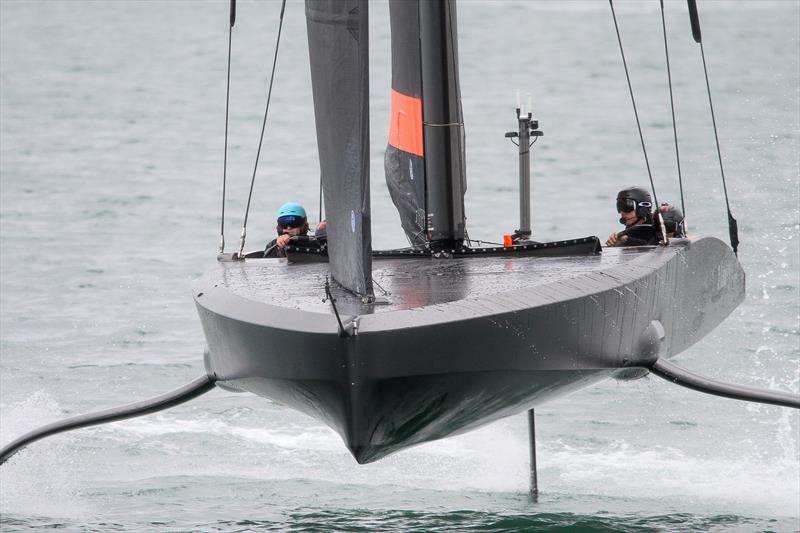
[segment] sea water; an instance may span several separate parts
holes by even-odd
[[[635,382],[605,382],[537,408],[540,501],[529,501],[526,416],[514,416],[459,437],[421,445],[364,467],[356,464],[333,431],[300,413],[255,396],[217,390],[179,407],[149,416],[60,435],[32,445],[0,468],[0,525],[3,531],[59,529],[81,531],[389,531],[512,530],[607,531],[793,531],[800,528],[798,411],[707,396],[649,377]],[[223,164],[228,16],[227,2],[3,2],[0,6],[0,370],[0,444],[52,420],[158,395],[202,374],[203,335],[191,298],[191,283],[214,263],[219,238]],[[495,242],[518,225],[517,150],[503,134],[515,129],[516,91],[527,107],[527,97],[545,135],[533,146],[533,232],[540,241],[610,233],[619,228],[613,200],[619,188],[649,182],[609,8],[606,2],[497,2],[458,4],[460,69],[467,142],[467,224],[472,237]],[[704,44],[730,204],[740,226],[740,259],[748,276],[746,300],[718,329],[675,360],[684,367],[725,381],[798,392],[800,351],[799,74],[800,4],[790,1],[699,2]],[[302,201],[317,220],[319,174],[302,3],[288,2],[264,143],[256,175],[246,249],[260,248],[273,236],[275,210],[284,200]],[[689,231],[727,239],[726,209],[699,48],[692,38],[685,2],[665,2],[685,205]],[[228,252],[237,247],[263,116],[280,9],[278,2],[240,2],[233,40],[225,237]],[[681,205],[658,1],[615,3],[658,200]],[[371,3],[372,229],[376,249],[404,245],[404,238],[382,177],[390,89],[388,8],[384,2]]]

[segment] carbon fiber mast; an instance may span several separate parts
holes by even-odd
[[[431,248],[436,251],[460,248],[465,238],[464,194],[466,190],[466,178],[463,117],[461,105],[458,65],[456,4],[454,0],[443,0],[436,2],[419,2],[424,139],[425,146],[427,233]]]

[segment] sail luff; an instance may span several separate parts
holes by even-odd
[[[320,165],[327,218],[328,248],[332,278],[345,288],[368,299],[372,299],[370,199],[369,174],[369,80],[368,57],[368,0],[306,0],[306,11],[313,96]]]

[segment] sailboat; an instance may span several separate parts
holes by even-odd
[[[542,135],[532,114],[517,110],[517,130],[509,134],[520,146],[520,228],[501,246],[474,245],[467,231],[463,197],[466,189],[465,135],[459,90],[456,0],[390,0],[392,40],[392,110],[385,159],[386,179],[410,247],[373,252],[370,225],[368,0],[306,0],[306,12],[318,148],[327,218],[327,243],[293,241],[284,260],[242,253],[220,253],[215,267],[195,284],[193,295],[208,346],[204,359],[206,374],[183,387],[153,399],[56,422],[22,436],[0,450],[0,464],[32,441],[66,430],[142,415],[185,402],[216,387],[257,394],[308,414],[336,430],[358,463],[372,462],[410,446],[455,435],[535,407],[606,378],[632,379],[650,372],[696,390],[729,397],[800,408],[800,401],[794,395],[717,383],[682,370],[668,361],[707,335],[744,300],[745,275],[731,246],[714,237],[663,240],[659,245],[624,248],[602,248],[596,236],[546,243],[531,241],[527,188],[530,138]],[[235,19],[235,1],[231,1],[231,29]]]
[[[702,338],[734,310],[744,297],[745,275],[729,246],[712,237],[673,241],[667,246],[601,250],[596,236],[555,243],[535,243],[519,238],[506,247],[471,247],[467,233],[463,200],[466,183],[464,135],[458,71],[456,5],[454,1],[390,1],[392,73],[390,128],[385,156],[386,180],[412,248],[373,253],[370,235],[368,56],[368,2],[309,0],[306,9],[318,146],[327,218],[327,263],[308,261],[309,250],[299,244],[289,248],[288,260],[226,257],[195,286],[194,297],[208,344],[204,366],[220,387],[258,394],[309,414],[336,430],[359,463],[371,462],[409,446],[457,434],[531,408],[602,379],[675,356]],[[528,148],[528,135],[540,133],[531,117],[518,112],[521,151]]]

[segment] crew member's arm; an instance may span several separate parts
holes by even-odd
[[[279,257],[278,253],[277,240],[275,239],[271,240],[266,246],[264,250],[264,258],[270,258]]]
[[[625,235],[621,235],[617,233],[613,233],[609,235],[609,236],[606,242],[607,246],[615,247],[628,245],[629,236]]]
[[[628,227],[621,232],[615,234],[611,234],[606,242],[607,246],[644,246],[653,245],[658,242],[653,226],[645,224],[641,224]]]

